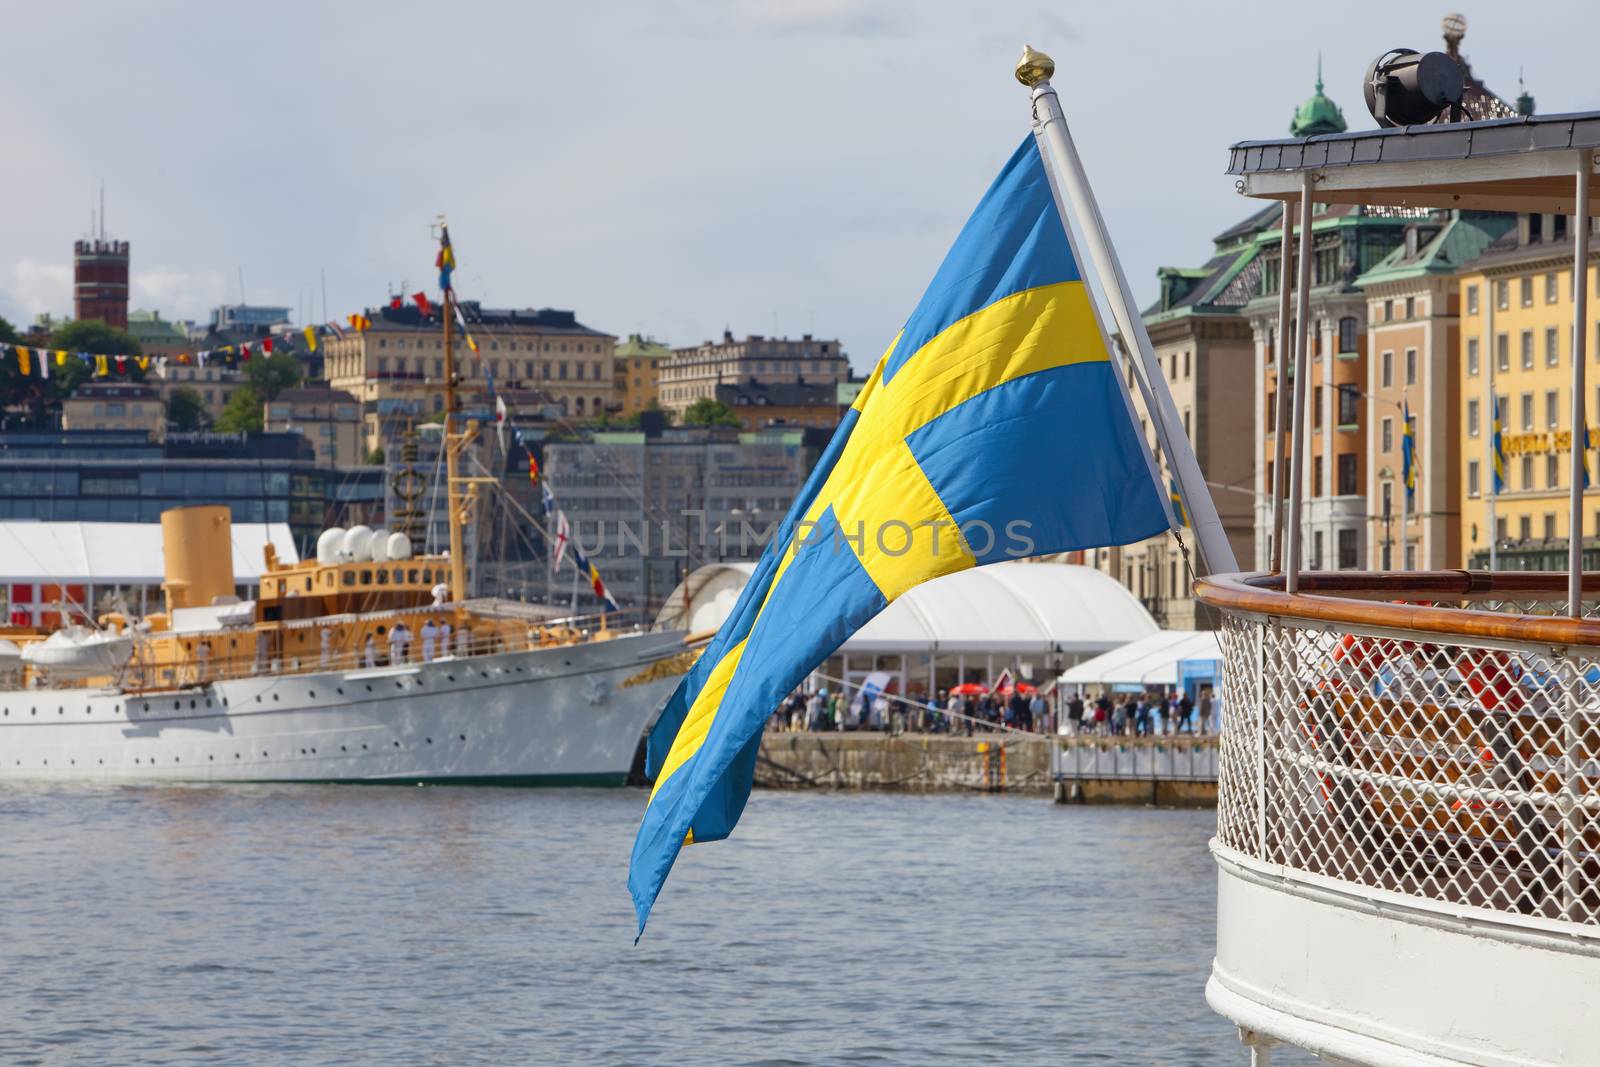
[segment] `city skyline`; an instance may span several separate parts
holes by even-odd
[[[327,318],[381,302],[390,288],[431,289],[429,222],[447,211],[462,264],[457,287],[489,305],[569,307],[612,334],[647,333],[686,346],[722,333],[838,336],[861,373],[889,342],[999,161],[1027,131],[1026,95],[1007,73],[1023,40],[1055,54],[1062,95],[1117,247],[1141,301],[1154,297],[1156,267],[1201,256],[1211,237],[1250,211],[1222,172],[1228,142],[1281,136],[1296,105],[1310,93],[1319,48],[1328,92],[1354,129],[1369,128],[1359,78],[1369,58],[1391,45],[1437,48],[1439,8],[1390,19],[1391,9],[1368,3],[1337,22],[1259,4],[1236,5],[1228,17],[1175,5],[1160,17],[1016,4],[967,13],[953,5],[881,5],[815,0],[772,10],[753,4],[631,6],[606,12],[494,7],[419,35],[420,6],[243,13],[170,3],[153,17],[106,9],[99,34],[84,36],[65,11],[18,13],[13,148],[0,167],[13,198],[0,260],[0,314],[18,324],[71,310],[71,251],[106,180],[106,235],[132,242],[131,306],[201,320],[211,306],[241,300],[310,309],[302,318],[323,318],[322,275],[327,277]],[[1519,66],[1543,113],[1600,107],[1600,91],[1583,82],[1582,40],[1537,34],[1577,5],[1548,2],[1518,12],[1471,11],[1464,50],[1494,92],[1514,96]],[[196,79],[197,40],[229,40],[237,69]],[[79,71],[118,72],[122,122],[99,122],[103,84]],[[1106,42],[1141,40],[1140,64]]]

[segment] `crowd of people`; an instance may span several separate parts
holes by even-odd
[[[1202,688],[1198,701],[1183,692],[1103,693],[1089,699],[1077,693],[1052,702],[1031,687],[1020,686],[995,692],[970,682],[954,691],[941,689],[932,700],[917,694],[904,698],[887,692],[832,690],[824,686],[809,691],[797,690],[774,712],[769,726],[780,732],[880,731],[889,733],[966,734],[1007,730],[1046,734],[1054,732],[1108,736],[1203,735],[1215,729],[1212,689]]]
[[[1197,701],[1184,692],[1103,693],[1087,700],[1081,695],[1073,695],[1066,702],[1062,717],[1065,733],[1116,736],[1144,736],[1211,733],[1215,728],[1213,695],[1210,687],[1203,687]]]

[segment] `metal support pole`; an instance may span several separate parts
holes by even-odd
[[[1485,499],[1489,541],[1489,570],[1496,570],[1498,533],[1497,516],[1497,490],[1495,464],[1495,428],[1499,418],[1498,400],[1495,387],[1495,376],[1497,361],[1494,329],[1495,315],[1494,280],[1485,274],[1484,294],[1485,318],[1484,341],[1480,356],[1486,361],[1485,378],[1487,421],[1480,423],[1480,432],[1484,434],[1487,480],[1481,484]]]
[[[1015,74],[1032,92],[1036,139],[1048,164],[1047,173],[1079,220],[1087,250],[1118,328],[1131,353],[1129,361],[1139,379],[1146,406],[1193,527],[1202,573],[1229,573],[1239,568],[1190,442],[1158,366],[1144,322],[1140,316],[1067,127],[1057,94],[1049,82],[1055,64],[1046,56],[1026,48]],[[1069,241],[1074,239],[1063,218]]]
[[[1587,454],[1586,377],[1587,301],[1589,288],[1587,281],[1590,227],[1589,201],[1593,163],[1592,150],[1585,149],[1578,153],[1576,178],[1574,286],[1574,333],[1572,379],[1569,545],[1569,614],[1575,618],[1582,618],[1583,543],[1584,519],[1583,513],[1584,467]]]
[[[1283,203],[1281,221],[1278,320],[1275,342],[1274,365],[1276,377],[1274,415],[1274,456],[1271,495],[1269,547],[1270,551],[1269,570],[1277,574],[1283,570],[1284,488],[1286,480],[1285,465],[1288,460],[1288,412],[1286,386],[1289,380],[1286,373],[1291,316],[1290,269],[1292,262],[1295,200],[1287,200]]]
[[[1300,207],[1299,257],[1297,272],[1295,363],[1296,371],[1293,394],[1292,431],[1293,444],[1284,565],[1286,591],[1292,595],[1297,592],[1302,553],[1301,506],[1304,493],[1304,468],[1307,443],[1304,431],[1306,420],[1306,381],[1309,374],[1309,336],[1310,316],[1309,295],[1312,266],[1312,212],[1313,176],[1309,170],[1303,173]]]

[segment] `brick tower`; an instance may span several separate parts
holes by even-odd
[[[80,320],[99,320],[120,329],[126,329],[128,321],[130,243],[97,237],[75,241],[74,270],[74,317]]]

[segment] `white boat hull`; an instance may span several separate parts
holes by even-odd
[[[630,769],[640,737],[676,684],[676,676],[657,677],[648,667],[683,650],[680,633],[648,633],[583,644],[400,666],[232,680],[157,694],[130,694],[112,690],[46,689],[0,691],[0,780],[467,782],[564,785],[621,785]]]

